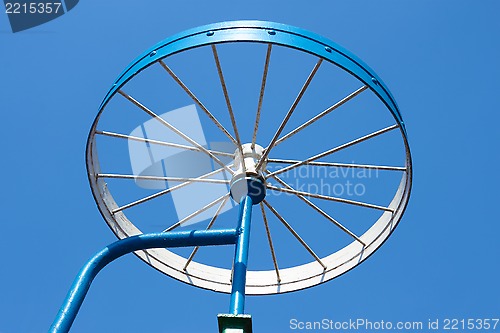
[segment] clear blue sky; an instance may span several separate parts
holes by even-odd
[[[500,135],[498,129],[500,58],[500,3],[496,1],[293,1],[278,3],[266,1],[237,2],[151,1],[82,1],[68,14],[39,27],[12,34],[5,13],[0,13],[0,110],[2,117],[0,174],[4,177],[0,197],[2,240],[0,244],[0,333],[44,332],[49,328],[78,270],[93,253],[115,240],[98,211],[89,188],[85,166],[85,142],[100,102],[116,77],[135,57],[162,39],[185,29],[213,22],[242,19],[270,20],[298,26],[326,36],[353,52],[370,65],[383,79],[397,100],[406,123],[414,164],[414,184],[408,209],[396,231],[377,253],[355,269],[337,279],[311,289],[283,295],[248,298],[246,309],[253,317],[255,332],[292,332],[288,322],[294,318],[303,321],[365,319],[376,321],[423,321],[450,318],[498,318],[500,314],[499,260],[500,256],[498,205]],[[229,296],[184,285],[155,271],[132,254],[111,264],[96,279],[73,326],[72,332],[216,332],[216,314],[227,312]]]

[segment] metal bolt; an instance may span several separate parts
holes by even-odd
[[[214,31],[209,31],[205,34],[208,36],[213,36],[214,35]]]
[[[276,31],[272,30],[268,30],[268,34],[271,35],[275,35],[276,33]]]
[[[329,53],[333,52],[331,51],[333,50],[329,47],[325,47],[325,51]]]
[[[157,52],[156,51],[152,51],[149,55],[150,57],[154,57],[152,56],[156,55]]]
[[[372,77],[372,82],[378,85],[378,80],[376,78]]]

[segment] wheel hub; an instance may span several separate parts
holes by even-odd
[[[255,144],[247,143],[241,145],[241,151],[238,147],[235,152],[233,164],[236,169],[236,171],[230,183],[230,190],[231,196],[235,201],[239,203],[243,197],[248,196],[251,198],[254,205],[259,203],[266,197],[265,176],[263,172],[261,171],[265,169],[266,163],[264,162],[257,170],[257,165],[261,158],[264,150],[262,146]]]

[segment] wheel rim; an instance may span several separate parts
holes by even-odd
[[[336,103],[317,122],[324,121],[328,114],[347,103],[366,90],[376,95],[390,112],[396,123],[329,149],[330,155],[342,150],[395,130],[399,130],[404,148],[405,165],[389,171],[401,172],[402,176],[392,199],[386,207],[365,203],[364,208],[380,210],[382,214],[364,233],[357,235],[327,214],[330,221],[354,240],[331,254],[318,256],[309,246],[301,243],[300,236],[272,204],[270,199],[264,199],[259,208],[262,215],[274,267],[267,270],[248,270],[246,294],[270,294],[287,292],[307,288],[332,279],[348,271],[363,261],[381,246],[398,224],[408,202],[411,186],[411,158],[404,125],[400,112],[391,94],[380,78],[358,58],[334,43],[319,36],[300,29],[276,23],[252,21],[237,21],[210,25],[190,30],[167,39],[141,55],[121,74],[104,99],[90,133],[87,145],[87,164],[89,179],[94,197],[105,220],[119,239],[143,233],[126,215],[127,205],[118,205],[106,182],[110,177],[103,176],[98,155],[99,145],[96,138],[103,135],[99,121],[109,102],[120,95],[140,109],[142,104],[121,89],[140,72],[152,65],[160,67],[175,80],[176,75],[166,63],[170,56],[176,55],[180,56],[183,52],[204,47],[212,50],[233,131],[231,134],[223,125],[217,127],[223,131],[227,131],[238,151],[244,143],[255,145],[258,131],[257,121],[250,140],[243,142],[237,130],[235,114],[232,110],[217,49],[221,44],[254,43],[265,44],[266,51],[256,119],[259,119],[264,96],[266,78],[273,47],[283,47],[298,52],[304,52],[318,59],[292,106],[270,141],[271,148],[263,152],[267,164],[287,165],[264,175],[268,180],[267,191],[291,193],[305,204],[304,193],[295,191],[279,175],[300,167],[314,167],[322,157],[318,154],[309,154],[308,158],[297,160],[272,158],[272,150],[276,144],[280,144],[316,122],[311,121],[297,131],[285,131],[287,117],[291,117],[311,81],[324,62],[339,67],[360,81],[363,85]],[[189,256],[182,256],[164,248],[135,252],[139,257],[154,268],[179,280],[195,286],[227,293],[231,291],[231,269],[217,267],[197,262],[193,258],[197,250]],[[270,216],[282,223],[311,256],[313,261],[288,268],[277,268],[278,257],[274,249],[268,220]],[[228,193],[211,202],[210,210],[217,208],[215,216],[230,199]],[[308,199],[325,200],[307,191],[308,205],[318,213],[318,206]],[[347,205],[360,205],[364,202],[334,197]],[[227,174],[231,173],[226,164],[221,161],[219,168],[225,168]],[[166,229],[171,231],[183,223],[179,223]],[[198,100],[198,108],[204,108],[203,103]],[[188,140],[187,144],[203,150]],[[203,151],[212,157],[219,158],[212,153]],[[153,118],[158,117],[156,113],[148,113]],[[209,228],[214,224],[215,218],[209,222]],[[178,78],[177,84],[182,86],[182,79]],[[142,111],[151,111],[145,105]],[[189,87],[183,90],[189,95]],[[257,160],[257,168],[263,165]],[[338,162],[336,167],[343,167]]]

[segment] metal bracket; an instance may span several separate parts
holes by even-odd
[[[247,314],[241,314],[237,315],[229,314],[219,314],[218,317],[219,333],[252,333],[252,322],[251,315]]]

